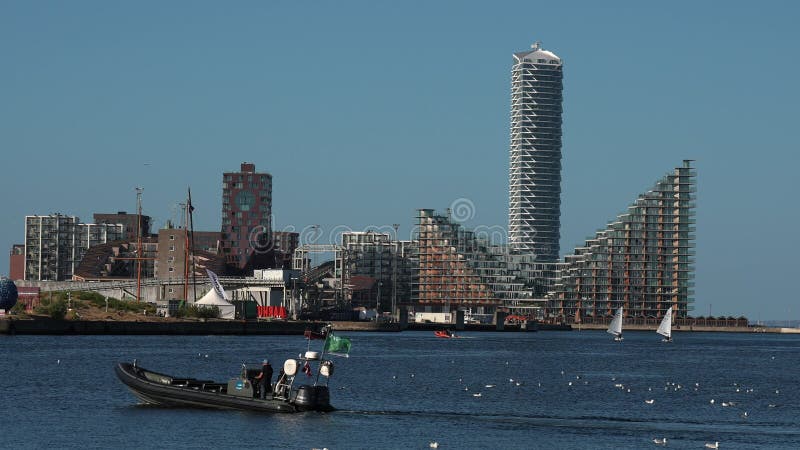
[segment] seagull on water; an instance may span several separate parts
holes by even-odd
[[[718,449],[719,447],[719,443],[720,442],[716,441],[712,444],[713,443],[705,443],[705,448],[714,449]]]
[[[652,404],[654,403],[654,399],[648,399],[644,401],[646,404]]]
[[[477,393],[473,394],[473,397],[480,397],[483,395],[480,393]]]
[[[487,388],[492,388],[496,386],[493,384],[488,384],[484,386]]]
[[[437,443],[439,442],[433,441],[429,443],[429,447],[432,448],[438,448],[439,444]]]
[[[714,404],[715,402],[714,398],[713,400],[712,398],[710,401],[710,404]]]
[[[667,441],[667,438],[663,438],[659,439],[660,438],[655,438],[654,440],[653,438],[653,443],[657,445],[666,445]]]

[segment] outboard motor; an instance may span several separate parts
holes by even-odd
[[[307,411],[311,410],[320,411],[330,411],[333,409],[330,404],[330,396],[328,386],[322,386],[300,385],[297,390],[294,403],[300,410]]]

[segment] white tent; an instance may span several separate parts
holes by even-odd
[[[218,294],[216,290],[212,288],[212,289],[199,300],[194,303],[197,306],[216,306],[220,311],[220,318],[225,319],[235,319],[235,306],[227,301]]]

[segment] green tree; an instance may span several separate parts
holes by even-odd
[[[67,310],[67,305],[65,301],[58,299],[59,300],[52,301],[47,308],[47,312],[52,319],[62,320],[66,316]]]

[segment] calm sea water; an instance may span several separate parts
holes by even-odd
[[[627,332],[623,343],[616,343],[603,331],[526,333],[463,333],[464,339],[436,339],[430,332],[376,333],[339,333],[352,339],[351,358],[338,358],[330,396],[337,412],[272,415],[224,411],[156,408],[137,405],[137,399],[114,377],[114,363],[137,358],[141,366],[176,375],[223,379],[235,375],[243,361],[257,363],[266,356],[278,363],[307,349],[302,336],[227,337],[223,336],[0,336],[0,367],[3,414],[0,448],[283,448],[294,449],[429,448],[429,442],[439,442],[439,448],[551,448],[578,449],[659,448],[652,439],[667,437],[667,448],[703,448],[706,442],[720,441],[720,448],[800,448],[800,388],[797,365],[800,360],[800,336],[754,334],[678,333],[673,344],[663,344],[655,333]]]

